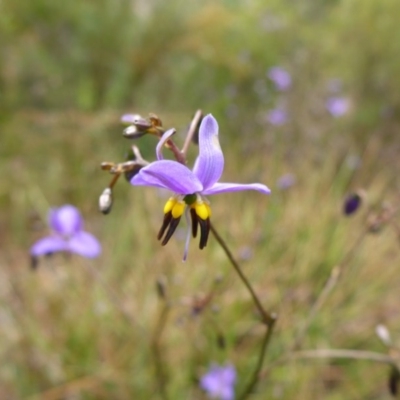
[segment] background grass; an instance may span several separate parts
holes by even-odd
[[[365,361],[325,359],[287,362],[273,366],[288,350],[335,266],[341,263],[366,228],[368,219],[385,205],[397,207],[398,197],[399,44],[397,24],[398,0],[274,1],[207,1],[179,2],[110,0],[62,3],[44,0],[18,1],[0,3],[0,105],[1,109],[0,254],[0,397],[6,399],[59,399],[206,398],[198,387],[198,380],[212,362],[232,362],[238,370],[237,394],[242,392],[257,361],[263,332],[250,298],[214,238],[203,252],[192,241],[188,261],[182,264],[184,225],[165,248],[155,240],[162,219],[163,195],[150,188],[134,188],[122,182],[116,186],[113,212],[105,217],[97,211],[97,198],[111,178],[98,168],[102,161],[121,161],[131,143],[122,137],[118,118],[125,112],[158,113],[166,126],[178,128],[177,141],[183,141],[185,129],[197,107],[214,114],[219,121],[221,142],[226,158],[224,181],[263,182],[274,191],[268,198],[253,192],[212,197],[213,223],[229,245],[266,308],[280,315],[254,399],[388,399],[388,366]],[[395,221],[377,233],[366,235],[350,257],[337,284],[306,332],[301,349],[342,348],[388,352],[374,332],[377,324],[386,324],[396,346],[400,324],[398,301],[399,240]],[[29,246],[47,233],[46,218],[49,207],[69,203],[78,206],[85,218],[85,228],[101,240],[104,254],[94,261],[59,255],[41,261],[38,271],[29,271]],[[367,191],[367,199],[359,213],[350,219],[341,215],[344,195],[360,187]],[[290,71],[294,83],[288,92],[278,93],[265,73],[276,64]],[[347,96],[352,106],[343,118],[333,118],[325,108],[325,100],[332,95]],[[277,106],[286,108],[290,120],[279,128],[267,123],[267,112]],[[138,142],[146,159],[154,159],[155,140],[148,138]],[[290,172],[296,181],[288,190],[280,190],[277,179]],[[168,304],[156,294],[159,281],[165,285]],[[194,315],[194,306],[204,299],[210,300],[201,312]],[[332,93],[332,79],[341,80],[340,93]]]

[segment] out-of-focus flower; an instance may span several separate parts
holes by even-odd
[[[292,80],[291,76],[288,71],[280,67],[277,66],[275,67],[270,68],[267,74],[269,78],[273,81],[277,90],[281,91],[285,91],[291,88]]]
[[[347,196],[343,204],[343,213],[348,216],[352,215],[353,214],[359,209],[362,204],[363,197],[365,196],[362,191],[357,191],[359,192],[352,193]]]
[[[331,97],[327,99],[326,104],[326,108],[330,114],[334,117],[340,117],[344,115],[348,112],[350,107],[350,103],[348,99],[344,97]]]
[[[234,390],[234,386],[236,382],[236,371],[233,365],[220,366],[213,364],[205,375],[202,376],[200,380],[200,387],[207,392],[210,398],[214,399],[225,400],[233,400],[235,395]]]
[[[277,187],[282,190],[286,190],[292,186],[296,183],[296,178],[293,174],[289,173],[287,173],[278,178],[277,183]]]
[[[97,239],[90,233],[83,231],[83,219],[78,209],[71,205],[64,205],[63,207],[51,209],[49,213],[49,225],[52,231],[50,235],[39,240],[31,247],[30,252],[33,257],[50,254],[57,252],[64,251],[78,254],[84,257],[91,258],[97,257],[101,252],[101,246]]]
[[[284,109],[280,108],[277,108],[270,110],[267,115],[267,121],[273,125],[278,126],[284,125],[287,122],[288,118],[287,112]]]
[[[224,157],[218,141],[218,123],[210,113],[203,118],[199,130],[199,155],[192,170],[177,161],[164,160],[162,156],[162,149],[165,143],[175,130],[170,130],[165,133],[157,145],[156,153],[158,160],[141,169],[139,173],[132,178],[131,185],[137,185],[150,186],[168,189],[175,193],[164,206],[164,220],[158,235],[159,240],[163,238],[162,245],[167,243],[175,231],[184,212],[189,220],[187,211],[190,210],[192,236],[197,237],[198,226],[200,226],[200,250],[206,246],[210,229],[210,221],[211,211],[209,203],[205,196],[227,192],[231,192],[247,190],[256,190],[264,194],[270,194],[269,187],[259,183],[243,184],[218,182],[224,169]],[[187,256],[190,234],[190,229],[187,235],[184,256],[184,261]]]

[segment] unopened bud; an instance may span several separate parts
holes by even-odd
[[[145,119],[138,114],[124,114],[121,118],[120,120],[122,124],[127,125],[135,125],[143,123],[150,125]]]
[[[361,190],[358,191],[350,194],[346,197],[346,198],[343,205],[343,213],[347,216],[349,216],[357,212],[361,205],[365,197],[365,192]]]
[[[135,125],[131,125],[126,128],[125,128],[123,132],[123,136],[130,139],[134,139],[142,137],[146,132],[146,131],[141,130]]]
[[[104,214],[108,214],[111,210],[113,202],[113,199],[112,192],[111,188],[107,187],[102,193],[99,198],[99,210]]]

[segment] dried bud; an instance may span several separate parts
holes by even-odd
[[[108,214],[111,210],[113,202],[113,199],[112,192],[111,188],[107,187],[102,193],[99,198],[99,210],[104,214]]]
[[[349,216],[355,213],[359,209],[362,204],[363,199],[364,201],[365,193],[362,191],[358,191],[348,195],[345,200],[343,206],[343,213],[347,216]]]
[[[143,168],[143,166],[136,164],[133,168],[129,170],[124,172],[124,175],[127,181],[130,182],[133,177]]]

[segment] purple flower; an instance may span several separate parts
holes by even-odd
[[[93,258],[98,256],[101,252],[101,245],[95,237],[89,233],[83,231],[83,219],[78,209],[71,205],[64,205],[63,207],[51,209],[49,213],[49,224],[52,231],[51,235],[43,238],[38,241],[31,247],[30,252],[33,257],[49,254],[62,251],[75,253],[88,258]]]
[[[334,117],[340,117],[347,113],[349,109],[350,104],[348,99],[343,97],[331,97],[327,99],[326,103],[326,107],[329,113]]]
[[[284,69],[280,67],[273,67],[269,69],[268,73],[268,77],[274,82],[276,89],[280,91],[284,91],[288,90],[291,86],[292,82],[291,75]]]
[[[205,196],[228,192],[248,190],[256,190],[267,195],[271,192],[268,187],[260,183],[244,184],[218,182],[224,169],[224,157],[218,141],[218,123],[210,113],[203,118],[199,130],[199,155],[192,170],[176,161],[168,160],[163,160],[161,150],[167,140],[176,131],[172,129],[164,133],[157,146],[156,152],[158,160],[143,168],[131,180],[132,185],[139,185],[150,186],[168,189],[175,193],[164,206],[164,220],[158,235],[159,240],[165,235],[161,245],[166,245],[174,232],[184,212],[188,219],[188,209],[190,212],[192,233],[193,237],[197,236],[198,227],[200,227],[200,250],[206,246],[210,229],[210,221],[211,211],[209,202]],[[190,232],[188,232],[185,248],[184,259],[186,259],[190,236]]]
[[[280,108],[277,108],[270,110],[267,115],[267,121],[273,125],[278,126],[284,125],[287,122],[288,118],[287,112],[284,109]]]
[[[236,380],[236,373],[235,369],[233,365],[226,365],[225,367],[221,367],[213,363],[208,372],[200,378],[200,387],[207,392],[211,399],[228,400],[234,400],[234,387]]]

